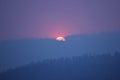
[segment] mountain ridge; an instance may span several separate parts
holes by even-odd
[[[49,58],[69,57],[74,56],[78,56],[91,53],[94,54],[108,53],[112,53],[120,50],[120,33],[104,33],[100,34],[96,34],[90,35],[92,34],[82,35],[74,35],[66,37],[66,41],[65,42],[59,41],[54,40],[56,39],[26,39],[14,40],[0,41],[0,59],[1,57],[0,64],[1,64],[0,71],[4,69],[4,68],[7,69],[13,67],[21,66],[27,64],[28,64],[35,61],[35,62],[38,61]]]

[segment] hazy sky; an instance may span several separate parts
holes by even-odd
[[[7,39],[27,38],[50,38],[58,36],[64,36],[85,33],[95,33],[102,32],[115,31],[119,31],[120,29],[120,0],[0,0],[0,40]]]

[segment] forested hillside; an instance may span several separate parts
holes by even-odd
[[[120,53],[116,52],[115,54],[111,54],[97,55],[86,55],[77,57],[67,58],[63,58],[47,60],[41,61],[43,62],[32,63],[28,65],[14,69],[8,70],[8,71],[1,74],[0,76],[0,80],[120,80]]]

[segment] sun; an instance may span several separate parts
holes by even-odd
[[[65,38],[60,36],[61,37],[57,37],[56,40],[61,41],[66,41],[66,39]]]

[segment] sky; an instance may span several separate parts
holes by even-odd
[[[0,40],[18,39],[25,38],[54,38],[58,36],[65,36],[79,34],[87,34],[94,33],[94,34],[98,33],[116,31],[120,31],[120,0],[0,0]]]

